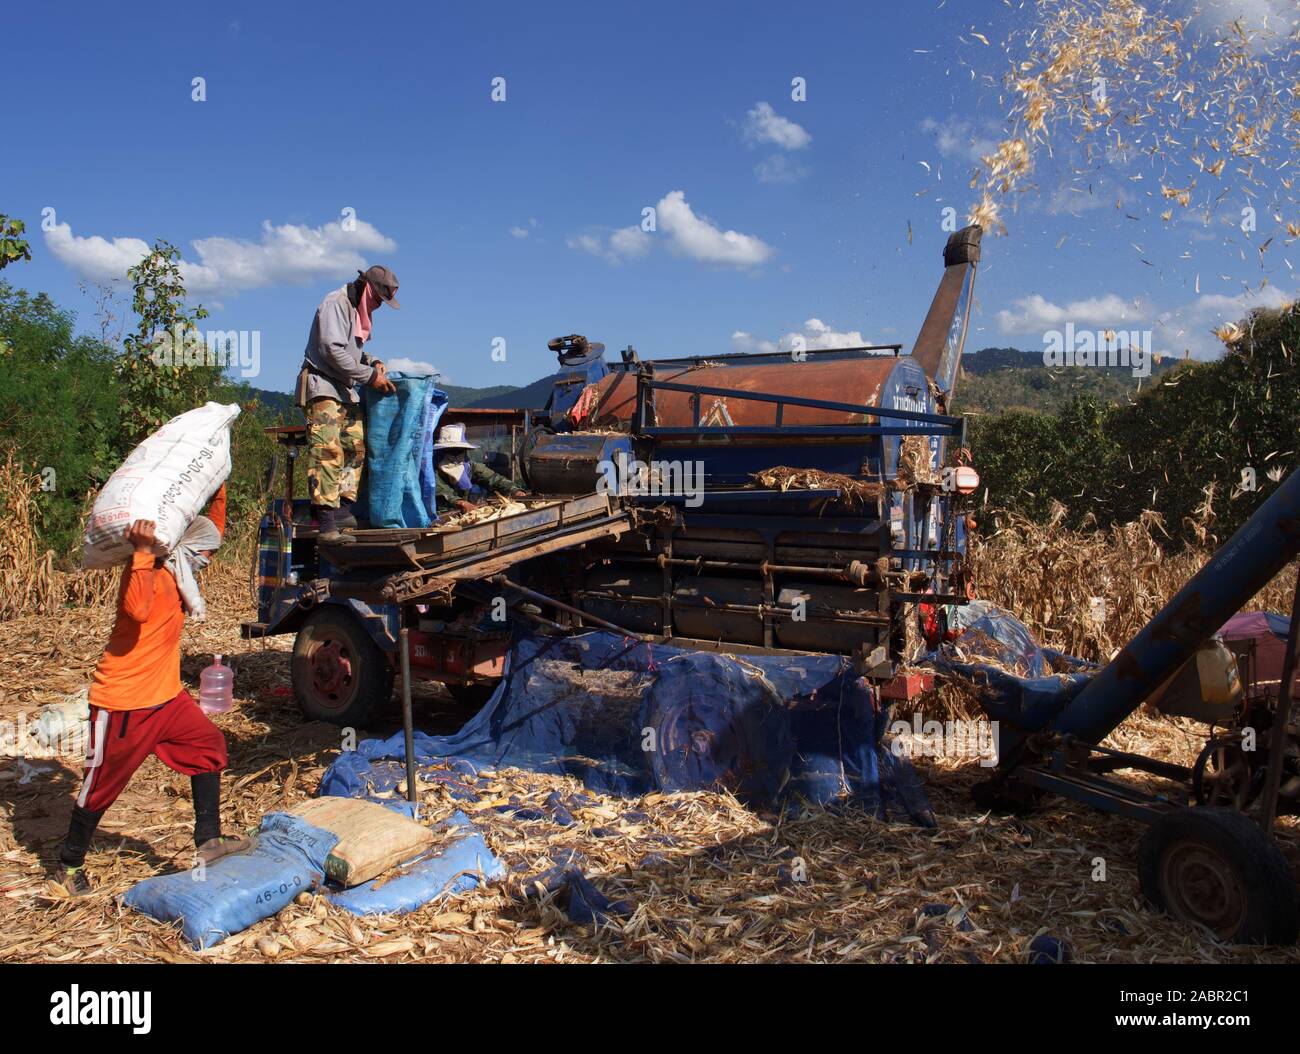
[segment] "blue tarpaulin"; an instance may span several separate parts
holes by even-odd
[[[395,373],[389,375],[397,390],[385,396],[368,387],[363,389],[366,455],[360,502],[371,528],[424,528],[437,520],[434,492],[433,443],[438,423],[448,403],[448,395],[436,387],[434,376],[411,376]]]
[[[426,778],[455,780],[458,765],[470,783],[476,767],[511,767],[576,777],[594,791],[632,797],[649,792],[725,788],[756,809],[798,799],[820,804],[844,798],[880,817],[908,817],[919,823],[933,823],[929,802],[912,766],[880,744],[889,713],[844,656],[736,656],[688,650],[633,640],[599,630],[570,637],[517,636],[508,658],[506,675],[488,704],[458,732],[447,737],[415,736],[416,763],[430,768]],[[320,793],[359,797],[391,789],[400,777],[404,748],[401,733],[385,741],[367,740],[335,761],[323,777]]]
[[[1055,650],[1040,647],[1026,626],[1011,614],[985,601],[976,601],[958,608],[958,617],[953,624],[959,631],[954,647],[943,645],[926,658],[939,671],[955,674],[979,686],[982,706],[989,717],[1029,731],[1043,728],[1079,692],[1097,670],[1096,665]]]

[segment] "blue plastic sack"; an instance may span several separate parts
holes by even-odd
[[[972,658],[988,658],[1009,668],[1018,676],[1029,678],[1041,677],[1051,672],[1042,649],[1024,624],[1014,616],[987,601],[977,600],[955,608],[949,627],[957,631],[957,643],[965,655]]]
[[[122,903],[161,922],[180,921],[185,937],[198,949],[206,948],[285,908],[301,892],[310,890],[323,884],[325,859],[338,841],[336,836],[284,812],[265,815],[256,843],[250,851],[221,858],[206,868],[206,873],[196,870],[145,879],[129,889]]]
[[[363,402],[366,420],[365,433],[366,458],[360,497],[370,528],[419,528],[428,526],[437,519],[432,488],[432,448],[434,432],[450,397],[437,387],[433,377],[417,377],[394,373],[389,376],[397,391],[383,396],[370,387],[363,389]]]
[[[416,910],[437,897],[466,891],[478,885],[481,880],[489,881],[502,877],[507,869],[490,850],[483,837],[463,813],[456,812],[450,821],[455,825],[466,828],[467,834],[436,854],[424,857],[401,867],[395,877],[383,876],[329,896],[330,902],[357,915],[374,914],[401,914]]]
[[[1067,706],[1098,669],[1097,665],[1039,645],[1025,625],[1009,613],[986,601],[974,601],[957,609],[958,615],[952,626],[959,631],[955,641],[929,653],[926,658],[939,671],[954,674],[979,686],[983,711],[991,718],[1025,730],[1040,730]]]

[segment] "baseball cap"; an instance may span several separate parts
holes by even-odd
[[[393,272],[388,268],[382,265],[374,265],[363,272],[358,270],[358,276],[364,277],[385,303],[395,308],[401,308],[395,296],[399,283]]]

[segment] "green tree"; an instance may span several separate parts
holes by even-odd
[[[118,370],[123,394],[123,430],[119,447],[123,454],[175,415],[207,402],[223,374],[220,366],[208,356],[196,323],[209,315],[201,306],[188,309],[179,267],[180,251],[169,243],[160,239],[147,256],[127,272],[133,286],[132,306],[139,318],[135,333],[126,336]]]
[[[33,295],[0,280],[0,336],[9,346],[0,357],[0,444],[13,449],[22,463],[42,479],[43,489],[37,497],[41,531],[45,544],[60,554],[71,553],[79,542],[81,511],[88,492],[98,488],[116,466],[116,443],[121,424],[121,402],[116,380],[117,349],[89,336],[75,336],[73,314],[60,308],[44,293]]]
[[[20,237],[26,230],[23,221],[0,214],[0,269],[14,262],[32,259],[28,241]]]
[[[1092,512],[1101,524],[1132,522],[1147,508],[1159,513],[1175,542],[1214,543],[1239,528],[1287,472],[1296,471],[1300,454],[1300,304],[1281,310],[1255,310],[1241,325],[1244,336],[1219,361],[1178,364],[1126,404],[1104,405],[1090,397],[1075,397],[1054,413],[1015,411],[974,417],[970,433],[973,458],[988,490],[988,504],[1043,519],[1054,500],[1068,507],[1072,527]],[[1208,519],[1197,511],[1209,504],[1213,538],[1201,536]]]

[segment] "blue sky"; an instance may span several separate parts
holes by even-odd
[[[377,315],[373,354],[432,362],[455,384],[525,383],[554,368],[545,340],[570,331],[653,355],[719,353],[805,335],[812,345],[851,340],[912,343],[939,276],[943,207],[966,214],[971,164],[1001,133],[1001,41],[1028,16],[1000,2],[696,3],[386,4],[25,5],[8,12],[7,84],[21,86],[28,109],[9,118],[21,159],[0,174],[0,210],[28,222],[35,260],[6,270],[7,281],[48,292],[93,330],[92,305],[78,283],[121,273],[141,240],[167,239],[183,249],[191,293],[212,312],[206,326],[261,333],[261,387],[289,389],[318,300],[368,263],[386,263],[400,276],[402,310]],[[1269,276],[1264,302],[1296,295],[1291,245],[1277,244],[1263,269],[1257,252],[1222,219],[1232,190],[1209,228],[1161,224],[1136,197],[1130,171],[1100,166],[1071,183],[1065,151],[1036,170],[1038,188],[1020,199],[1004,237],[986,239],[973,347],[1010,344],[1037,349],[1052,319],[1153,326],[1157,352],[1213,354],[1212,323],[1239,315],[1243,291]],[[657,208],[658,230],[644,236],[637,227],[646,206]],[[1270,0],[1233,3],[1251,16],[1269,13]],[[491,101],[492,78],[505,77],[505,102]],[[793,77],[806,78],[806,102],[791,99]],[[205,78],[206,101],[193,101],[192,78]],[[493,339],[506,339],[506,362],[493,361]],[[343,230],[344,209],[355,209],[356,230]]]

